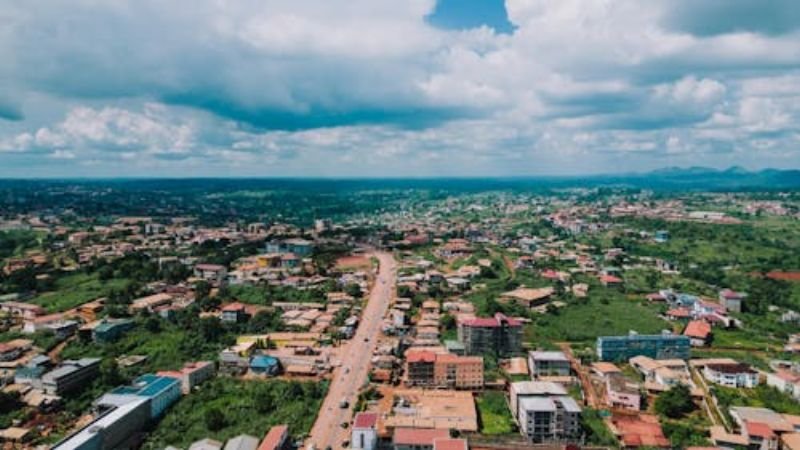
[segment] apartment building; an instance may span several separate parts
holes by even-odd
[[[521,433],[530,442],[535,444],[579,441],[581,433],[580,420],[581,408],[567,393],[564,387],[556,383],[531,381],[512,383],[510,391],[512,412],[517,421]]]
[[[483,357],[460,356],[448,353],[437,353],[426,350],[411,350],[406,355],[406,363],[407,385],[411,386],[471,389],[483,387]]]
[[[488,353],[493,353],[503,356],[519,353],[521,349],[522,326],[521,322],[499,313],[490,318],[473,318],[460,321],[458,325],[458,340],[464,345],[466,354],[472,355]]]
[[[553,376],[569,376],[571,371],[570,361],[564,353],[559,351],[530,351],[528,355],[528,362],[531,374],[534,378]]]

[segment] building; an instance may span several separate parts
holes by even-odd
[[[42,385],[43,390],[48,394],[53,395],[60,395],[70,392],[87,384],[89,380],[95,377],[99,372],[101,358],[85,358],[78,360],[66,360],[57,368],[45,374],[41,377]]]
[[[188,450],[223,450],[223,443],[210,438],[206,438],[195,442],[190,445]]]
[[[259,440],[255,437],[246,434],[242,434],[228,440],[223,450],[257,450],[259,445]]]
[[[116,403],[107,403],[103,405],[98,405],[100,411],[93,421],[75,433],[68,436],[54,446],[52,450],[126,450],[138,448],[138,441],[133,438],[135,434],[143,430],[149,421],[149,409],[150,399],[143,397],[132,396],[127,398],[118,398]]]
[[[515,290],[503,293],[499,296],[503,300],[512,301],[529,308],[533,308],[548,303],[555,291],[553,287],[533,288],[520,287]]]
[[[378,414],[373,412],[361,412],[355,415],[351,435],[351,448],[358,450],[375,450],[378,442],[377,427]]]
[[[597,338],[597,357],[603,361],[625,361],[636,356],[643,355],[655,359],[688,359],[690,355],[690,337],[666,334],[656,335],[646,335],[630,334],[626,336],[606,336]]]
[[[415,428],[395,428],[392,440],[394,450],[433,450],[435,441],[439,439],[449,439],[450,435],[449,430],[445,429]]]
[[[521,434],[530,442],[536,444],[558,442],[578,441],[581,434],[580,418],[581,408],[567,393],[564,387],[556,383],[529,381],[512,383],[510,391],[512,414],[515,418],[519,426]]]
[[[700,347],[708,345],[711,341],[712,333],[711,325],[705,320],[691,320],[684,329],[683,335],[689,337],[691,346]]]
[[[478,432],[478,417],[472,392],[468,391],[444,390],[424,390],[415,388],[413,389],[396,389],[391,402],[386,402],[380,412],[383,422],[383,428],[390,430],[397,428],[437,428],[457,430],[463,432]]]
[[[283,424],[272,427],[261,442],[257,450],[281,450],[285,448],[289,438],[288,425]]]
[[[24,320],[30,320],[46,314],[46,310],[42,307],[38,305],[15,301],[7,301],[0,303],[0,311],[1,311],[10,315]]]
[[[197,264],[194,268],[194,276],[202,279],[214,284],[219,284],[225,282],[227,275],[227,269],[225,266],[214,264]]]
[[[305,257],[310,256],[313,251],[313,242],[303,239],[296,238],[292,239],[288,239],[280,241],[271,241],[266,244],[266,253],[278,253],[283,254],[288,253],[292,253],[300,257]]]
[[[125,333],[135,327],[134,321],[127,319],[110,319],[100,323],[92,329],[92,337],[95,342],[106,343],[115,341]]]
[[[645,414],[632,415],[628,414],[623,415],[615,414],[611,417],[609,429],[616,435],[620,442],[622,449],[638,449],[643,448],[668,450],[673,448],[670,442],[663,433],[663,430],[656,416]]]
[[[160,417],[166,409],[178,400],[181,396],[181,383],[179,379],[168,377],[164,377],[152,374],[144,374],[134,380],[130,386],[123,386],[116,388],[104,397],[129,396],[141,397],[149,399],[150,413],[150,419],[154,419]]]
[[[559,351],[530,351],[528,355],[528,363],[532,377],[537,378],[541,377],[560,376],[570,376],[571,370],[570,361],[564,353]]]
[[[220,318],[221,321],[231,323],[237,323],[241,322],[246,321],[248,317],[246,305],[238,302],[234,302],[227,305],[222,308],[222,312]]]
[[[757,371],[753,369],[748,365],[743,363],[735,364],[709,364],[704,366],[703,371],[703,375],[708,381],[728,387],[739,388],[755,388],[759,383],[759,375]]]
[[[21,356],[32,348],[33,341],[26,339],[15,339],[10,341],[0,343],[0,361],[4,362],[17,360]]]
[[[162,376],[176,378],[181,381],[181,389],[184,394],[188,394],[197,386],[203,382],[211,378],[215,375],[215,366],[213,362],[209,361],[202,361],[198,362],[191,362],[184,365],[180,370],[174,371],[161,371],[156,374]]]
[[[437,353],[426,350],[410,350],[406,355],[406,370],[407,378],[406,383],[411,386],[471,389],[483,387],[483,357],[462,356],[446,353]]]
[[[498,312],[493,318],[473,318],[460,321],[458,325],[458,339],[464,346],[466,354],[475,355],[475,354],[494,353],[500,356],[505,356],[519,353],[521,349],[522,325],[520,321],[508,317]]]
[[[612,373],[605,377],[606,383],[606,398],[608,406],[614,408],[619,408],[628,409],[636,411],[640,410],[641,406],[641,393],[638,385],[630,382],[620,373]]]
[[[741,313],[742,311],[741,305],[747,295],[744,293],[737,292],[730,289],[724,289],[720,291],[719,296],[720,303],[729,311],[737,313]]]
[[[251,371],[256,374],[269,376],[273,376],[278,374],[280,370],[280,364],[278,359],[274,357],[266,355],[256,355],[251,358],[249,365]]]

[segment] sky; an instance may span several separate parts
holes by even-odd
[[[677,166],[800,168],[800,0],[290,0],[4,0],[0,10],[0,177],[396,177],[569,175],[634,172]]]

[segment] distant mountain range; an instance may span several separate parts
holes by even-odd
[[[721,170],[712,168],[695,166],[686,168],[672,167],[660,169],[645,173],[603,177],[604,178],[637,185],[646,185],[650,184],[660,187],[670,187],[688,189],[737,189],[760,188],[779,189],[800,188],[800,170],[790,170],[768,169],[757,171],[750,171],[738,166],[734,166]]]

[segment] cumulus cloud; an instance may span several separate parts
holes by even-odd
[[[69,164],[110,170],[116,160],[129,162],[123,167],[150,173],[150,169],[228,170],[251,174],[435,174],[444,167],[455,174],[569,173],[620,170],[619,157],[633,170],[681,163],[717,165],[786,163],[797,152],[800,85],[800,10],[793,1],[719,0],[560,0],[505,0],[505,11],[513,28],[500,34],[487,23],[461,29],[436,27],[445,19],[429,20],[437,6],[435,0],[264,1],[46,0],[45,5],[13,0],[0,7],[0,58],[0,79],[9,95],[0,92],[0,158],[11,164]],[[58,116],[41,105],[49,100],[65,112]],[[748,160],[751,150],[758,150],[762,162]]]

